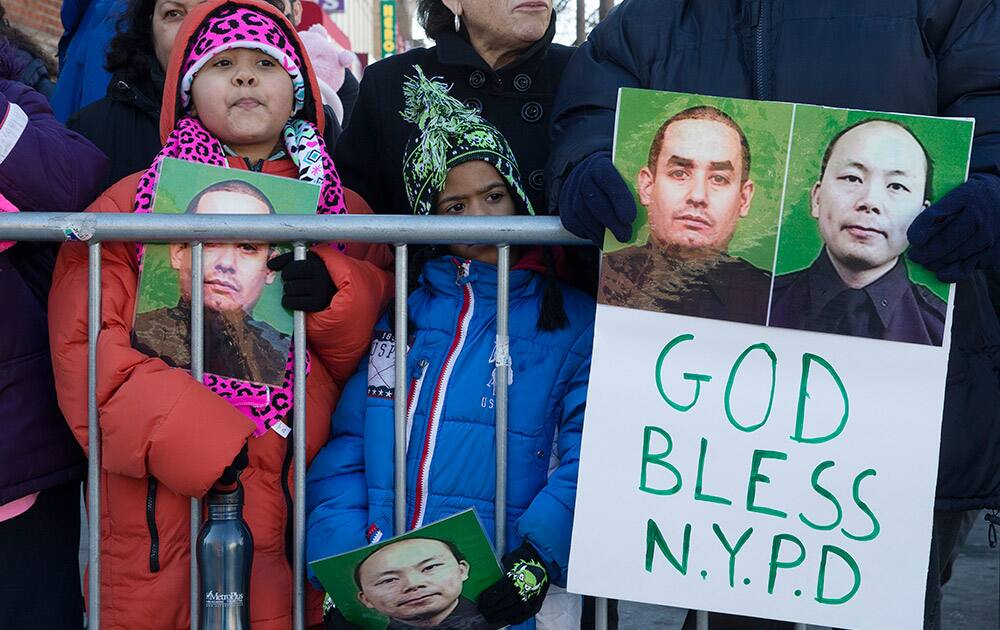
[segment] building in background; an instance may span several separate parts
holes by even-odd
[[[34,38],[55,58],[59,38],[63,30],[60,18],[62,0],[3,0],[7,20],[14,26],[22,30]]]
[[[393,54],[397,54],[422,43],[413,41],[413,26],[412,22],[415,4],[414,0],[322,0],[321,4],[328,12],[329,17],[345,34],[351,41],[353,51],[367,64]]]

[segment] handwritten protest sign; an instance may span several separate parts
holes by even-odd
[[[921,626],[951,319],[951,289],[905,258],[906,228],[923,208],[965,180],[973,122],[634,90],[621,91],[614,162],[636,195],[638,217],[630,243],[608,242],[605,249],[570,562],[569,589],[574,592],[699,609],[852,628],[912,628]]]

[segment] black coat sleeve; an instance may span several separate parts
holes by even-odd
[[[336,117],[335,113],[330,106],[324,104],[323,108],[325,119],[325,124],[323,136],[325,145],[329,151],[335,148],[338,139],[342,132],[342,128]]]
[[[930,9],[925,15],[924,31],[934,51],[937,62],[939,113],[944,116],[976,118],[970,170],[1000,175],[1000,4],[992,0],[940,0],[929,5]]]
[[[618,89],[622,87],[648,87],[648,68],[657,48],[662,46],[662,41],[652,30],[642,25],[643,17],[659,0],[644,3],[635,1],[621,5],[612,11],[607,18],[593,29],[588,38],[576,51],[567,66],[556,95],[551,133],[552,149],[548,164],[548,197],[550,214],[558,214],[557,200],[563,181],[575,165],[593,153],[612,148]],[[663,21],[653,20],[647,27],[655,26]]]
[[[346,128],[350,121],[352,111],[358,99],[359,89],[359,83],[350,70],[346,69],[343,83],[337,93],[342,103],[344,113],[343,116],[342,127]]]
[[[360,85],[357,100],[353,109],[350,125],[346,125],[337,142],[334,154],[334,161],[343,184],[360,195],[376,213],[386,212],[391,204],[388,185],[384,175],[379,157],[382,135],[380,128],[378,69],[374,65],[366,71]]]

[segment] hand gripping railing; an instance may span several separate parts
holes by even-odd
[[[88,524],[89,528],[88,587],[88,630],[100,629],[100,440],[97,399],[97,342],[101,324],[101,242],[192,242],[192,292],[191,341],[192,377],[200,379],[204,371],[202,242],[247,242],[294,243],[296,260],[305,258],[305,244],[344,241],[394,244],[396,258],[395,383],[406,384],[407,294],[407,244],[494,243],[498,248],[496,440],[496,548],[502,556],[506,547],[506,509],[507,393],[509,362],[508,318],[510,245],[546,244],[578,245],[587,243],[565,231],[555,217],[497,217],[395,216],[189,215],[61,213],[0,213],[0,241],[82,241],[88,244]],[[305,629],[305,423],[305,360],[306,338],[304,313],[294,312],[294,354],[293,453],[294,463],[293,540],[293,629]],[[395,396],[394,501],[395,532],[406,530],[405,396]],[[191,628],[197,628],[198,592],[195,546],[201,519],[200,500],[191,499],[191,543],[190,592]],[[607,629],[607,600],[597,598],[595,628]],[[706,613],[698,613],[698,630],[709,627]]]

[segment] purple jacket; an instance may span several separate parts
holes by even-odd
[[[0,497],[0,504],[81,477],[85,469],[84,455],[57,408],[47,336],[47,297],[57,244],[41,243],[19,243],[0,254],[0,297],[4,306],[0,314]],[[0,192],[22,211],[80,211],[100,193],[99,186],[107,166],[107,158],[88,141],[56,121],[44,96],[21,84],[0,79]]]

